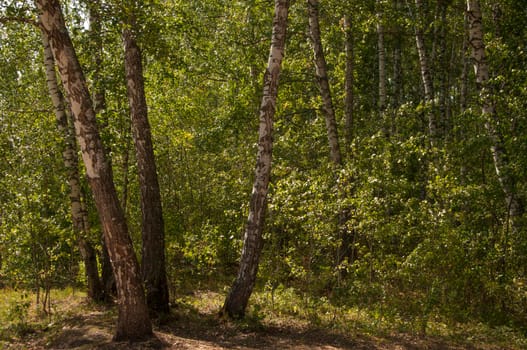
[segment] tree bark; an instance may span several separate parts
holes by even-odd
[[[139,266],[132,245],[124,215],[120,206],[113,181],[112,171],[106,159],[96,121],[94,109],[83,73],[67,30],[61,8],[58,0],[35,0],[40,12],[40,18],[44,32],[48,36],[64,87],[70,101],[71,108],[74,115],[74,122],[77,140],[80,146],[88,180],[95,202],[103,229],[116,281],[118,296],[118,317],[115,340],[135,340],[142,339],[152,336],[152,328],[145,299],[139,271]]]
[[[308,7],[309,27],[312,46],[313,46],[315,66],[315,71],[323,103],[323,108],[330,150],[330,156],[333,163],[338,166],[342,166],[342,159],[339,142],[336,119],[332,101],[327,71],[327,66],[322,47],[319,23],[319,0],[307,0]]]
[[[354,42],[352,24],[350,15],[344,16],[343,27],[345,38],[345,55],[346,59],[345,72],[345,98],[344,102],[345,124],[345,133],[346,149],[349,157],[351,156],[354,131],[354,106],[355,102],[354,87]]]
[[[393,108],[391,112],[391,134],[394,135],[397,133],[397,122],[396,117],[403,100],[403,79],[402,56],[402,42],[403,30],[399,24],[395,24],[395,29],[393,55]],[[401,4],[399,0],[394,0],[393,5],[393,11],[399,16],[401,12]]]
[[[89,31],[90,42],[93,47],[92,51],[93,59],[92,89],[94,110],[97,115],[106,108],[106,103],[105,90],[101,74],[101,70],[103,63],[103,45],[101,33],[102,33],[102,28],[100,15],[101,11],[101,4],[100,0],[87,0],[85,2],[88,9],[90,30]],[[104,118],[101,123],[105,128],[108,124],[108,119]]]
[[[388,134],[390,129],[386,124],[385,116],[387,105],[386,70],[386,55],[384,41],[384,34],[383,15],[381,7],[382,5],[379,0],[377,0],[376,3],[378,8],[376,16],[377,18],[377,25],[378,47],[377,46],[378,54],[378,105],[379,117],[386,135],[390,135]]]
[[[396,24],[395,29],[395,36],[393,54],[393,103],[395,111],[401,106],[403,98],[403,82],[402,59],[402,42],[403,30],[399,24]],[[393,6],[395,11],[398,16],[401,10],[400,9],[401,5],[399,0],[394,0]]]
[[[146,291],[146,298],[148,306],[153,313],[169,313],[169,297],[165,263],[165,238],[161,199],[150,126],[147,113],[147,105],[144,88],[144,83],[141,53],[136,41],[134,32],[128,28],[123,30],[123,37],[125,56],[125,67],[127,91],[131,114],[133,137],[135,146],[139,177],[141,200],[142,222],[142,275]]]
[[[468,31],[469,27],[468,18],[467,14],[465,12],[464,19],[464,26],[462,48],[462,70],[460,80],[460,84],[459,107],[461,113],[465,112],[467,107],[468,83],[469,61],[467,57],[467,53],[469,44],[468,39]]]
[[[422,12],[422,0],[415,0],[416,10],[416,20],[415,31],[416,43],[419,59],[420,70],[424,91],[425,103],[433,108],[434,97],[432,76],[430,64],[425,45],[424,36],[424,15]],[[436,146],[437,131],[437,127],[435,115],[433,110],[428,111],[428,128],[431,147]]]
[[[516,180],[510,168],[507,152],[505,146],[503,135],[499,129],[499,118],[493,100],[493,93],[489,85],[489,66],[486,59],[485,46],[483,35],[482,16],[479,0],[467,0],[467,12],[469,23],[469,44],[472,49],[472,53],[471,57],[473,62],[476,80],[476,85],[479,91],[482,113],[485,119],[485,126],[491,141],[491,152],[497,177],[505,196],[506,203],[512,228],[515,233],[519,232],[521,228],[521,219],[524,213],[524,207],[521,198],[517,192],[516,187]]]
[[[220,314],[227,315],[232,318],[243,318],[248,301],[255,284],[260,254],[263,246],[263,231],[267,206],[267,196],[271,170],[273,121],[275,113],[281,63],[284,56],[289,0],[275,0],[275,7],[271,45],[267,68],[264,75],[263,92],[259,115],[259,134],[258,149],[255,173],[255,178],[250,203],[250,209],[245,231],[239,270],[237,276],[225,301]]]
[[[106,107],[105,89],[101,72],[103,64],[103,46],[102,33],[101,10],[101,0],[82,0],[88,10],[89,29],[88,33],[89,41],[89,49],[92,59],[90,67],[91,75],[91,88],[94,111],[100,127],[99,132],[103,132],[109,126],[108,114],[102,113]],[[107,251],[107,246],[104,241],[104,233],[101,240],[102,247],[100,256],[101,268],[101,278],[107,301],[116,296],[116,287],[108,252]],[[110,145],[104,145],[108,158],[109,166],[112,167],[112,161],[109,155],[112,154]]]
[[[94,249],[88,240],[89,228],[87,213],[82,199],[82,195],[76,148],[75,136],[70,127],[69,120],[63,95],[58,87],[53,54],[47,35],[42,32],[42,40],[44,48],[44,62],[48,89],[54,108],[58,129],[64,137],[64,147],[62,155],[67,174],[67,179],[69,187],[70,208],[74,232],[77,239],[80,253],[84,263],[87,281],[87,293],[89,298],[94,301],[99,302],[104,300],[104,292],[99,278],[96,254]]]

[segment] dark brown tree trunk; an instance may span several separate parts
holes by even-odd
[[[139,177],[141,200],[142,222],[142,275],[145,286],[147,305],[153,313],[169,313],[169,298],[165,264],[165,247],[164,226],[160,193],[149,121],[147,114],[147,106],[144,88],[144,83],[141,52],[135,39],[135,33],[130,29],[123,29],[123,36],[125,59],[124,66],[125,66],[127,89],[131,115],[133,136],[135,146]]]
[[[489,79],[489,67],[486,59],[485,46],[483,35],[482,15],[479,0],[467,0],[467,13],[469,21],[469,44],[472,49],[472,58],[474,66],[476,78],[476,84],[480,94],[481,105],[482,113],[485,118],[486,128],[491,141],[491,151],[498,180],[505,195],[507,209],[513,231],[516,233],[520,231],[522,226],[521,221],[524,211],[522,199],[518,193],[516,187],[517,180],[511,170],[503,136],[499,128],[499,117],[493,101],[493,93],[488,85]]]
[[[91,83],[91,89],[94,109],[100,127],[99,131],[102,132],[109,126],[108,114],[102,113],[106,107],[105,89],[104,82],[101,72],[103,65],[103,46],[102,33],[101,10],[101,0],[83,0],[88,10],[89,28],[88,35],[90,44],[89,49],[92,60],[90,61]],[[101,237],[101,245],[102,247],[100,256],[101,268],[101,279],[107,302],[116,296],[116,286],[106,245],[104,241],[104,233]],[[107,156],[113,153],[109,144],[104,145]],[[111,168],[112,164],[111,157],[107,157]]]
[[[113,176],[104,152],[95,117],[95,113],[84,76],[66,27],[60,5],[58,0],[37,0],[36,4],[41,12],[40,18],[44,32],[48,36],[64,87],[70,101],[71,108],[75,118],[74,122],[77,138],[85,166],[88,180],[99,215],[112,264],[118,292],[118,319],[114,340],[135,340],[147,338],[152,336],[152,328],[140,276],[139,267],[128,230],[124,215],[120,206],[113,181]]]
[[[64,137],[64,142],[63,159],[67,174],[67,179],[69,187],[70,208],[74,231],[78,241],[79,250],[84,263],[87,281],[88,296],[92,301],[101,302],[104,298],[104,292],[99,278],[96,254],[94,249],[88,240],[89,229],[87,213],[82,200],[82,195],[80,179],[78,168],[77,147],[74,133],[70,125],[65,102],[63,95],[58,86],[55,68],[55,64],[52,51],[47,35],[42,32],[42,40],[44,48],[44,60],[47,84],[54,108],[58,129]]]
[[[276,108],[276,102],[278,90],[279,76],[284,53],[289,3],[289,0],[275,0],[275,9],[271,45],[267,68],[264,76],[263,93],[259,117],[259,134],[258,149],[255,173],[255,178],[250,203],[250,209],[245,231],[239,270],[237,276],[225,301],[220,314],[227,315],[232,318],[243,318],[248,301],[255,284],[260,255],[263,245],[263,231],[267,206],[267,196],[271,170],[273,120]]]
[[[105,242],[104,232],[101,237],[101,250],[100,254],[101,272],[101,282],[104,290],[105,296],[105,300],[109,302],[117,296],[117,290],[115,278],[113,272],[109,254],[107,246]]]
[[[342,159],[339,142],[336,119],[332,101],[328,77],[327,70],[327,66],[322,46],[319,22],[319,0],[307,0],[308,7],[309,27],[311,40],[313,48],[315,65],[315,71],[322,99],[323,103],[323,108],[329,144],[331,160],[336,166],[342,166]]]

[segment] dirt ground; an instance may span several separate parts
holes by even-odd
[[[203,350],[232,349],[246,350],[255,349],[286,349],[305,350],[309,349],[328,350],[346,349],[363,350],[428,350],[451,349],[490,350],[505,349],[499,346],[482,344],[475,345],[461,340],[454,342],[440,338],[402,334],[391,334],[380,336],[375,336],[360,334],[340,334],[327,329],[319,329],[293,322],[256,322],[252,324],[242,324],[217,318],[217,309],[200,309],[185,305],[174,307],[172,315],[154,327],[154,337],[148,341],[136,343],[112,342],[116,314],[106,307],[87,308],[84,312],[75,312],[61,320],[60,324],[50,325],[49,329],[43,329],[7,345],[0,344],[0,349],[29,349],[33,350],[56,349],[73,349],[77,350],[100,349],[106,350],[173,349]]]

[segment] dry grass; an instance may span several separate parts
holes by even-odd
[[[155,325],[155,337],[149,341],[134,344],[111,342],[116,316],[114,308],[94,305],[86,302],[84,294],[70,291],[55,291],[52,296],[53,314],[47,316],[39,315],[32,304],[28,317],[29,332],[21,334],[4,329],[4,335],[0,343],[0,349],[74,349],[78,350],[99,349],[117,350],[126,349],[236,349],[244,350],[255,349],[318,349],[322,350],[349,349],[367,350],[434,349],[453,349],[490,350],[527,348],[526,340],[511,330],[500,330],[503,334],[482,325],[465,325],[455,330],[446,328],[441,332],[436,330],[434,335],[423,336],[397,331],[396,327],[388,327],[365,310],[343,310],[324,304],[311,308],[303,301],[294,299],[293,294],[274,295],[272,301],[267,293],[256,293],[252,299],[247,319],[240,323],[217,318],[217,314],[224,297],[223,293],[208,291],[197,291],[178,298],[171,316]],[[0,305],[0,321],[4,324],[15,321],[6,319],[6,311],[20,300],[20,293],[4,290]]]

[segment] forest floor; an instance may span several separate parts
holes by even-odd
[[[53,349],[74,349],[78,350],[99,349],[109,350],[140,349],[194,349],[198,350],[231,349],[247,350],[252,349],[308,349],[333,350],[340,349],[377,350],[464,349],[477,350],[522,349],[525,344],[511,338],[490,339],[486,336],[475,334],[461,333],[456,336],[426,335],[419,335],[409,332],[373,330],[368,332],[359,330],[345,332],[325,325],[315,325],[298,317],[252,318],[243,322],[234,322],[220,319],[217,314],[223,294],[202,290],[179,300],[171,315],[154,326],[155,337],[148,341],[138,343],[112,342],[112,336],[116,319],[115,308],[87,303],[83,294],[78,292],[53,299],[53,316],[40,316],[39,324],[24,320],[23,327],[19,323],[14,332],[0,331],[0,349],[32,349],[36,350]]]

